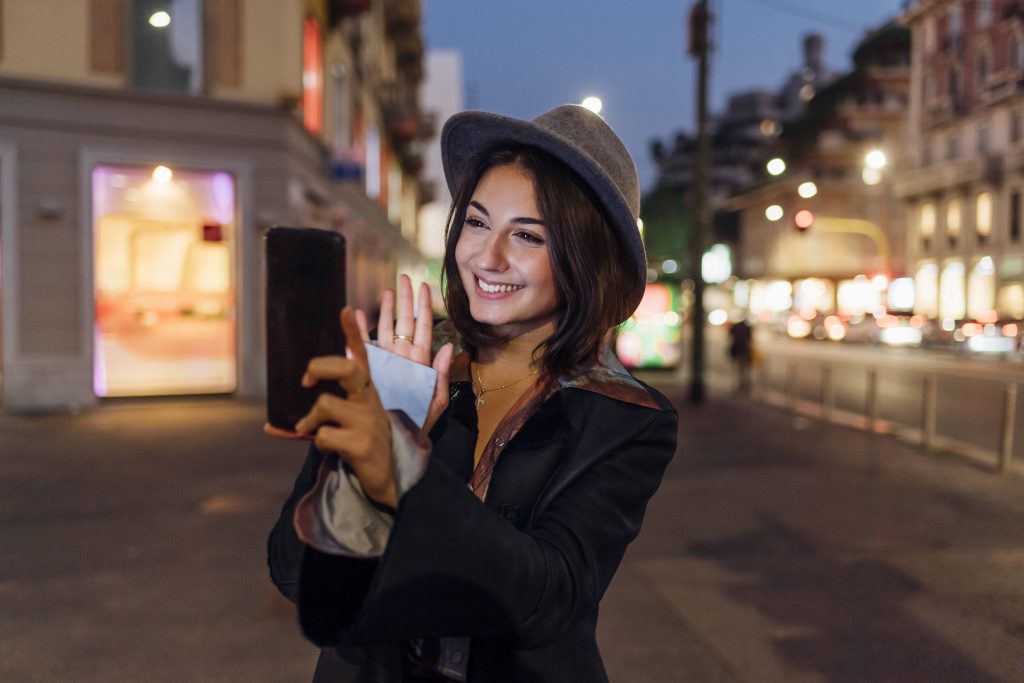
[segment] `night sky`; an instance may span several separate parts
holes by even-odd
[[[651,138],[672,136],[677,129],[692,130],[695,117],[696,61],[685,56],[684,19],[693,0],[424,0],[424,27],[428,49],[457,49],[463,56],[468,108],[486,110],[528,119],[564,102],[578,102],[591,93],[604,99],[604,115],[634,155],[643,188],[648,189],[656,173],[648,149]],[[751,88],[778,89],[789,74],[802,65],[802,38],[811,31],[825,36],[825,62],[830,69],[849,70],[851,49],[868,29],[875,28],[900,12],[903,0],[712,0],[714,53],[711,65],[710,110],[722,111],[729,93]]]

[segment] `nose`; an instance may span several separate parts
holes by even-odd
[[[507,266],[507,261],[506,257],[500,236],[492,232],[488,237],[481,245],[475,259],[475,264],[479,269],[491,272],[502,272]]]

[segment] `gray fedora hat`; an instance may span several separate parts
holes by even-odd
[[[532,146],[551,154],[576,172],[592,189],[604,208],[625,249],[625,257],[630,260],[635,276],[631,309],[635,308],[642,298],[647,274],[646,256],[638,225],[640,202],[640,190],[636,168],[628,151],[606,122],[597,114],[579,105],[562,105],[530,121],[522,120],[486,112],[468,111],[455,114],[445,123],[441,135],[441,155],[447,183],[453,193],[470,159],[481,151],[507,144]]]

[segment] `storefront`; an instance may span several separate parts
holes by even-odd
[[[98,165],[91,171],[92,197],[94,304],[94,389],[97,397],[211,393],[231,393],[237,388],[236,321],[236,290],[233,250],[238,223],[235,180],[228,172],[175,170],[163,165],[154,167]]]
[[[366,307],[393,283],[398,268],[416,268],[418,254],[388,220],[386,207],[367,198],[357,183],[332,180],[323,147],[290,114],[272,106],[227,103],[175,96],[148,97],[93,89],[4,81],[0,107],[0,277],[3,410],[77,409],[117,397],[219,394],[261,398],[265,384],[262,297],[262,234],[273,225],[305,225],[343,232],[350,246],[350,303]]]

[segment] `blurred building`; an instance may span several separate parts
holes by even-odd
[[[418,244],[421,252],[426,260],[428,271],[427,281],[433,284],[440,283],[441,259],[443,255],[447,214],[451,200],[442,165],[440,141],[441,125],[437,125],[432,136],[424,141],[425,163],[422,174],[423,191],[422,195],[423,203],[420,209]],[[439,124],[464,109],[463,71],[461,53],[451,50],[436,50],[427,52],[425,61],[426,71],[420,94],[422,106],[434,115]],[[440,303],[440,295],[435,300],[435,309]]]
[[[382,288],[393,285],[397,269],[417,268],[423,261],[416,247],[423,140],[433,128],[417,101],[423,71],[420,0],[7,0],[0,4],[0,226],[4,408],[22,410],[85,406],[107,396],[227,393],[259,397],[265,386],[262,297],[262,234],[272,225],[304,225],[342,232],[348,243],[348,297],[351,304],[372,309]]]
[[[809,34],[804,37],[803,46],[803,64],[801,68],[790,75],[778,94],[778,103],[784,119],[795,119],[801,116],[807,103],[813,99],[816,95],[838,77],[839,73],[827,67],[823,62],[824,39],[820,34]]]
[[[778,91],[757,89],[735,93],[729,96],[725,111],[711,116],[709,124],[711,156],[709,186],[709,201],[714,214],[712,242],[721,242],[733,248],[738,237],[737,217],[725,207],[729,198],[756,183],[763,177],[764,164],[775,148],[776,139],[786,126],[786,119],[798,120],[812,97],[836,78],[836,72],[826,67],[822,61],[823,39],[819,34],[809,34],[803,41],[804,62],[800,68],[787,76]],[[642,208],[649,254],[655,271],[661,271],[662,260],[668,260],[671,270],[679,258],[685,262],[677,272],[689,275],[692,265],[685,263],[690,220],[685,211],[695,180],[696,138],[680,131],[671,142],[656,140],[651,144],[651,153],[657,165],[657,178],[654,188],[645,195]]]
[[[906,165],[895,188],[906,204],[910,224],[908,244],[909,268],[916,283],[916,311],[931,318],[940,319],[950,328],[964,318],[993,323],[998,319],[1024,320],[1024,239],[1022,235],[1022,195],[1024,191],[1024,3],[1017,0],[920,0],[913,3],[902,17],[913,34],[912,80],[909,121],[906,139]]]
[[[909,31],[893,23],[867,35],[853,52],[854,69],[813,92],[799,118],[786,120],[774,150],[778,157],[759,169],[759,180],[729,200],[729,206],[740,215],[741,237],[738,262],[739,277],[755,280],[748,302],[754,313],[782,313],[792,308],[814,313],[829,313],[863,297],[843,296],[844,285],[850,292],[862,289],[860,283],[882,274],[881,285],[905,270],[904,223],[902,207],[892,190],[905,128],[910,72]],[[875,306],[864,302],[853,304],[856,313],[873,312]],[[878,291],[867,298],[878,299]]]

